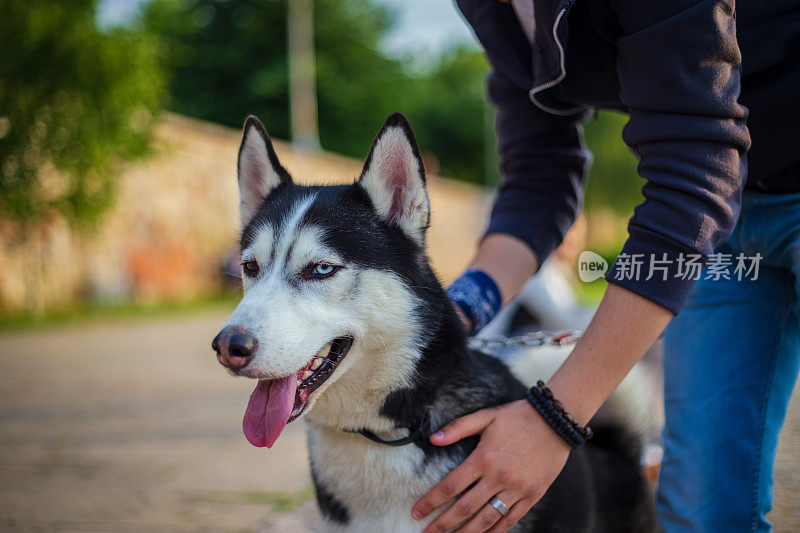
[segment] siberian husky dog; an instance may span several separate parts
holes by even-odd
[[[421,531],[437,514],[419,522],[411,518],[411,506],[466,457],[478,444],[475,436],[446,447],[433,446],[428,435],[455,418],[485,408],[524,398],[527,387],[538,379],[547,379],[566,354],[533,348],[517,367],[517,376],[498,358],[468,349],[459,318],[426,258],[425,241],[430,214],[425,174],[411,127],[401,114],[393,114],[378,133],[359,178],[351,185],[307,186],[295,184],[278,159],[263,125],[253,116],[246,121],[237,163],[240,200],[243,298],[212,344],[219,360],[236,375],[253,379],[256,384],[243,418],[243,431],[250,444],[271,448],[287,424],[302,417],[307,420],[311,471],[325,531],[388,532]],[[647,531],[653,529],[652,501],[639,464],[641,445],[634,399],[625,381],[593,423],[596,437],[573,451],[562,474],[536,506],[515,526],[514,531],[603,532]]]

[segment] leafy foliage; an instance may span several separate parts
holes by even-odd
[[[286,52],[286,2],[281,0],[218,2],[211,0],[155,0],[144,7],[141,23],[148,32],[159,35],[164,47],[164,61],[172,73],[171,92],[171,109],[179,113],[239,128],[248,114],[262,116],[276,136],[285,137],[289,130],[288,83]]]
[[[379,49],[379,40],[391,26],[391,14],[386,7],[364,0],[315,0],[315,41],[317,68],[317,89],[321,144],[325,149],[358,157],[364,157],[379,126],[392,112],[399,111],[408,114],[408,104],[414,100],[409,93],[414,90],[399,61],[385,56]]]
[[[380,41],[393,24],[393,13],[384,5],[365,0],[314,0],[314,17],[318,108],[321,145],[327,150],[362,158],[381,122],[394,111],[404,112],[412,121],[423,151],[435,153],[445,174],[483,183],[485,114],[483,80],[488,67],[480,51],[461,49],[444,56],[438,66],[418,75],[410,74],[403,61],[388,57],[380,50]],[[142,20],[146,30],[161,35],[167,49],[167,60],[174,73],[172,91],[172,110],[238,128],[249,113],[260,116],[273,136],[286,139],[290,137],[286,31],[286,0],[219,2],[212,0],[155,0],[144,9]]]
[[[117,162],[146,154],[154,118],[162,104],[165,92],[163,73],[157,63],[156,41],[148,35],[125,30],[102,33],[95,23],[95,0],[58,1],[54,0],[5,0],[0,8],[0,47],[3,51],[0,61],[0,217],[32,224],[54,208],[72,222],[91,222],[106,208],[113,199]]]
[[[285,0],[219,2],[212,0],[155,0],[144,9],[143,21],[147,29],[162,36],[167,49],[167,61],[174,73],[172,88],[172,109],[177,112],[239,128],[247,114],[256,114],[264,120],[271,134],[280,138],[288,138],[290,134]],[[374,134],[375,123],[362,119],[376,115],[388,115],[392,110],[390,104],[397,81],[403,79],[399,64],[382,56],[377,50],[377,40],[388,26],[387,12],[365,0],[317,0],[315,4],[317,81],[322,143],[330,150],[351,154],[364,149],[364,140]]]
[[[419,141],[423,150],[431,150],[439,159],[443,175],[481,184],[495,184],[500,177],[496,157],[496,142],[493,131],[493,112],[485,94],[485,79],[489,66],[482,52],[468,48],[460,47],[445,53],[436,67],[415,82],[414,101],[408,104],[408,115],[418,132]]]
[[[589,173],[585,201],[587,211],[600,208],[609,209],[618,215],[628,217],[632,215],[634,206],[638,205],[643,199],[640,190],[644,183],[636,171],[637,159],[622,141],[622,130],[627,120],[627,116],[615,112],[603,111],[598,113],[597,118],[584,126],[586,143],[593,153],[594,157]]]

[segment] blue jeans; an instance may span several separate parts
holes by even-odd
[[[762,256],[757,280],[699,280],[680,314],[671,321],[665,333],[664,352],[665,427],[663,437],[665,453],[661,471],[657,506],[661,524],[668,533],[691,531],[735,533],[772,530],[765,517],[772,504],[773,469],[779,435],[800,366],[800,194],[771,195],[746,191],[743,198],[742,215],[732,236],[716,252],[752,256],[759,252]]]

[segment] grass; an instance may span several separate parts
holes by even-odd
[[[240,297],[239,291],[227,290],[216,294],[204,295],[181,301],[150,303],[142,303],[130,301],[122,301],[103,303],[83,303],[59,309],[50,310],[43,313],[23,312],[0,314],[0,332],[36,329],[46,327],[91,322],[102,322],[124,320],[128,321],[143,320],[158,317],[219,309],[233,309]]]
[[[198,502],[198,501],[214,503],[239,503],[270,506],[273,511],[280,514],[285,514],[293,511],[303,504],[313,499],[315,494],[313,487],[309,486],[299,491],[291,493],[280,491],[205,491],[192,493],[186,497],[191,501]]]
[[[275,512],[284,514],[292,511],[304,503],[311,500],[314,496],[314,489],[310,486],[300,491],[292,493],[287,493],[279,491],[267,492],[250,491],[241,493],[244,502],[253,504],[270,505]]]

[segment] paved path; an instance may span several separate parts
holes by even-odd
[[[0,530],[13,529],[56,531],[227,531],[302,532],[313,528],[316,518],[311,496],[303,424],[290,424],[272,451],[253,448],[244,440],[239,423],[253,383],[228,377],[215,360],[208,344],[227,314],[209,313],[182,318],[163,318],[148,322],[67,327],[0,336]],[[800,398],[795,394],[795,405],[781,446],[776,489],[776,532],[800,531]]]
[[[0,377],[0,526],[65,531],[130,531],[263,530],[280,517],[274,510],[311,498],[303,424],[291,424],[271,451],[250,447],[241,433],[241,416],[254,383],[227,376],[212,354],[209,342],[225,319],[223,313],[182,318],[123,325],[111,324],[32,332],[0,337],[0,355],[4,368]]]

